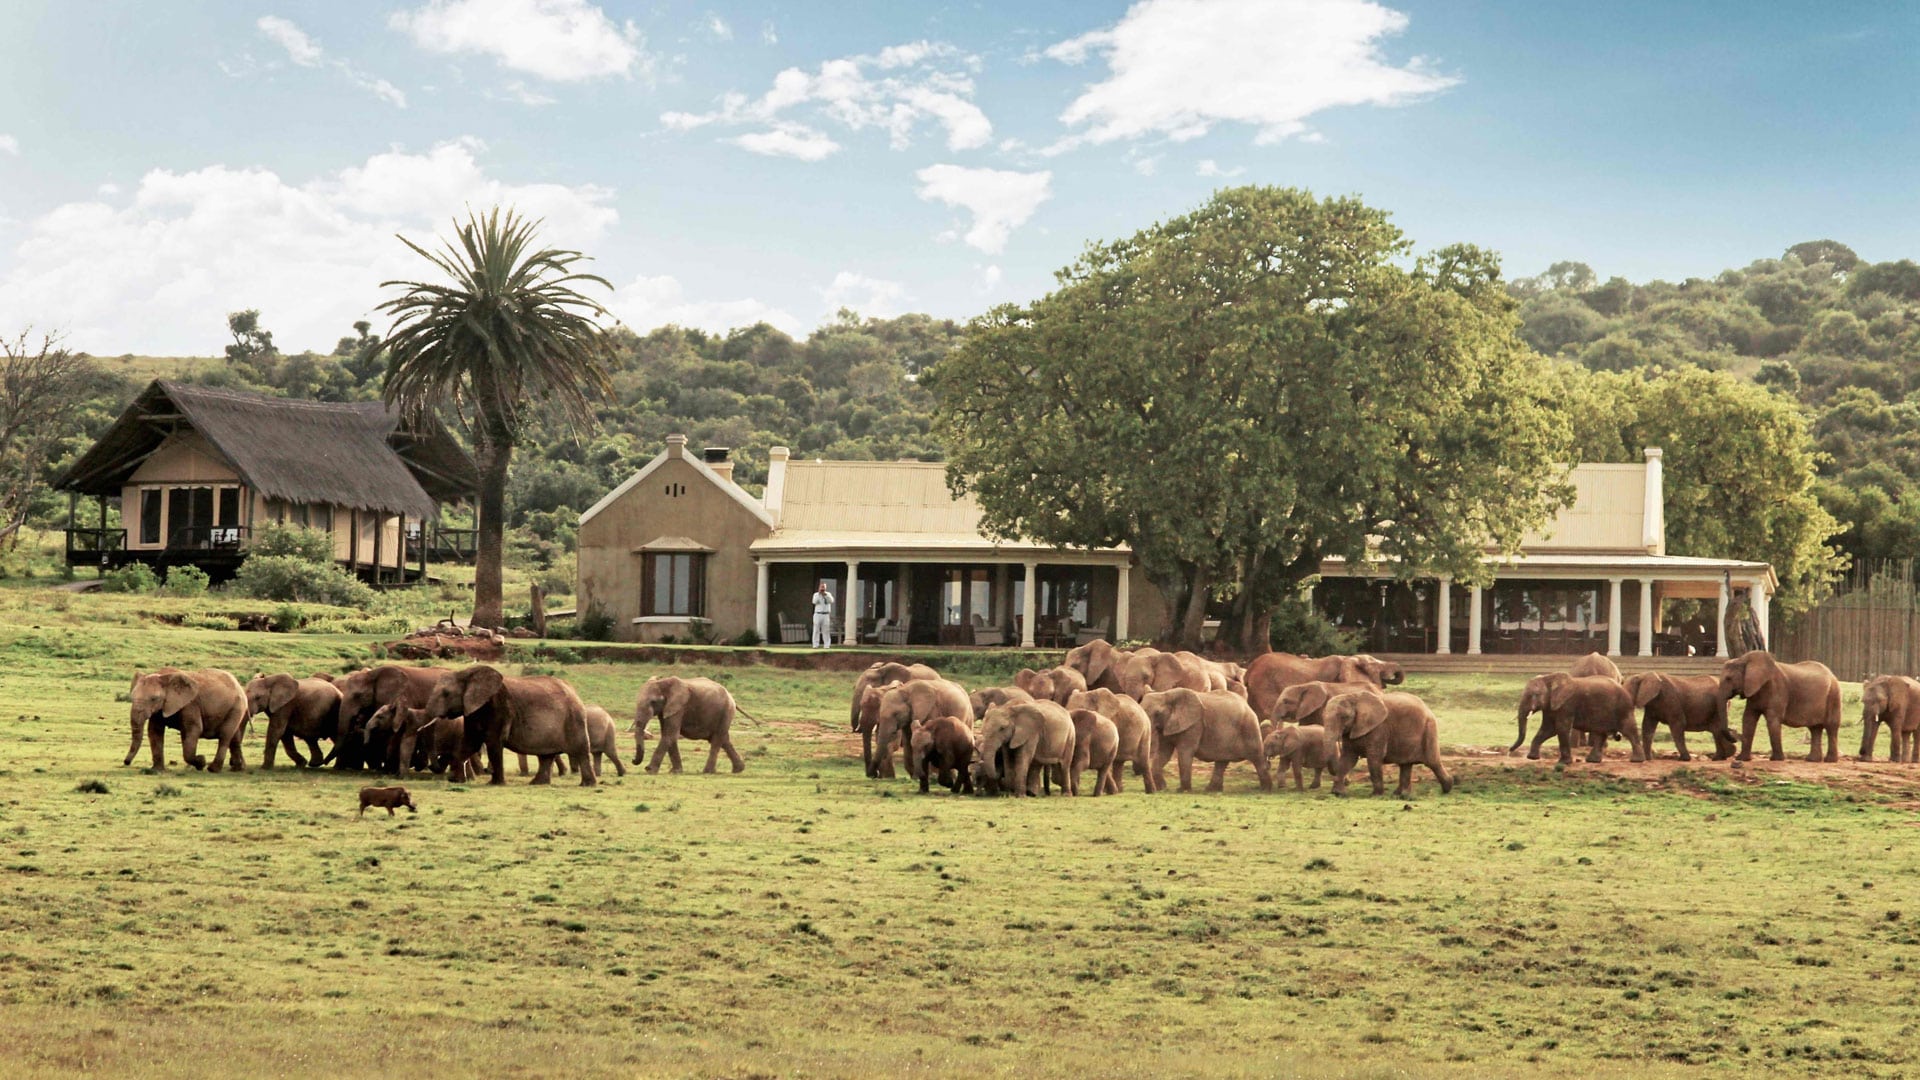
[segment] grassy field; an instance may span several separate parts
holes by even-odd
[[[422,813],[355,819],[357,777],[281,770],[232,776],[122,768],[130,672],[162,661],[255,670],[345,670],[368,660],[371,635],[252,634],[171,627],[83,596],[56,612],[51,593],[8,590],[0,617],[0,721],[9,733],[0,816],[0,1023],[5,1075],[296,1075],[861,1076],[928,1075],[1411,1076],[1792,1074],[1909,1075],[1913,1069],[1919,857],[1908,772],[1884,763],[1865,768],[1879,783],[1802,782],[1763,762],[1743,775],[1711,761],[1653,779],[1474,758],[1509,741],[1517,679],[1416,679],[1439,713],[1462,783],[1445,799],[1424,775],[1413,800],[1259,793],[1249,770],[1235,769],[1226,794],[1011,801],[921,795],[862,777],[844,722],[850,675],[715,667],[756,721],[741,723],[745,775],[626,775],[594,789],[411,782]],[[624,713],[649,667],[587,663],[557,667],[590,699]]]

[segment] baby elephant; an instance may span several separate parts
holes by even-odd
[[[1291,769],[1297,790],[1304,791],[1303,769],[1312,769],[1314,779],[1311,786],[1317,790],[1321,785],[1322,772],[1330,766],[1330,747],[1325,728],[1318,726],[1282,725],[1274,728],[1266,737],[1265,748],[1270,762],[1280,771],[1283,783],[1286,770]]]
[[[934,778],[951,792],[969,794],[974,792],[972,766],[976,745],[970,725],[955,716],[940,716],[920,725],[911,733],[909,754],[919,778],[921,793],[928,793]]]
[[[387,808],[390,817],[394,815],[396,808],[403,806],[417,814],[417,808],[405,786],[369,786],[361,789],[359,794],[360,802],[359,816],[364,817],[364,812],[369,806]]]

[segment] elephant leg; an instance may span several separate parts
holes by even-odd
[[[1766,719],[1770,745],[1770,760],[1779,761],[1785,760],[1783,737],[1783,725],[1781,721],[1770,714]]]
[[[709,752],[706,764],[702,771],[705,774],[712,774],[717,772],[717,764],[720,748],[718,740],[709,740]]]
[[[1740,751],[1738,755],[1738,761],[1751,761],[1752,753],[1752,745],[1755,737],[1758,718],[1753,711],[1750,701],[1743,708],[1741,721],[1742,729],[1740,740]]]
[[[207,763],[203,755],[198,752],[198,743],[201,735],[200,724],[196,721],[182,720],[180,738],[181,742],[183,761],[195,769],[205,769]]]
[[[1215,793],[1222,792],[1224,788],[1224,780],[1227,769],[1227,762],[1213,762],[1211,774],[1206,791]]]
[[[877,778],[877,773],[873,759],[872,734],[870,729],[863,728],[861,732],[862,738],[862,757],[864,770],[869,778]]]
[[[1384,794],[1384,763],[1380,754],[1370,753],[1368,757],[1368,772],[1373,795],[1379,796]]]
[[[1402,763],[1398,765],[1399,771],[1399,781],[1395,792],[1402,800],[1410,798],[1412,791],[1413,767],[1412,763]]]
[[[164,750],[164,723],[158,716],[149,720],[147,726],[152,767],[156,770],[164,770],[166,766]]]
[[[1321,784],[1323,768],[1319,767],[1315,767],[1313,771],[1313,779],[1311,788],[1316,790],[1320,788]]]
[[[1192,747],[1182,747],[1178,754],[1179,790],[1183,792],[1192,792],[1192,769],[1194,757]]]
[[[1290,768],[1297,792],[1305,789],[1302,763],[1295,757],[1285,762],[1283,766]]]
[[[247,769],[244,757],[244,736],[245,726],[243,722],[234,729],[230,737],[225,740],[227,763],[232,771],[244,773]]]
[[[1839,759],[1838,752],[1838,746],[1839,724],[1837,720],[1826,729],[1827,735],[1827,746],[1824,761],[1828,763],[1837,763]]]
[[[1557,725],[1549,722],[1543,715],[1542,721],[1530,745],[1528,760],[1539,760],[1541,756],[1541,749],[1547,739],[1553,736],[1557,729]],[[1567,745],[1567,736],[1561,732],[1561,743],[1563,750]]]
[[[1028,746],[1016,750],[1009,772],[1009,778],[1014,786],[1014,795],[1019,796],[1035,796],[1033,769],[1035,750],[1030,742]]]
[[[1691,760],[1685,741],[1685,726],[1683,722],[1675,721],[1670,727],[1670,736],[1678,752],[1678,757],[1682,762]]]
[[[1563,765],[1570,765],[1573,760],[1572,754],[1574,735],[1569,724],[1558,724],[1559,750],[1559,762]]]
[[[1451,793],[1453,785],[1452,779],[1446,770],[1436,748],[1431,748],[1428,759],[1425,763],[1441,785],[1442,795]]]
[[[517,754],[518,774],[523,777],[528,775],[529,769],[527,754],[522,753]]]
[[[531,783],[535,785],[545,785],[551,783],[552,775],[552,768],[556,755],[541,755],[538,759],[538,766]]]
[[[683,770],[683,764],[678,744],[679,738],[677,731],[673,739],[667,742],[667,750],[670,763],[670,773],[679,775]]]
[[[606,755],[612,762],[616,770],[616,775],[622,777],[626,776],[626,768],[619,753],[615,752],[611,752]],[[596,774],[601,770],[596,762]]]
[[[1606,740],[1604,733],[1594,732],[1589,732],[1590,750],[1586,758],[1587,763],[1600,763],[1603,759]]]
[[[656,743],[655,749],[649,762],[645,767],[645,771],[650,774],[658,774],[662,758],[666,755],[670,740],[663,729],[661,737]]]
[[[1335,758],[1331,765],[1332,777],[1332,793],[1337,796],[1344,796],[1348,785],[1348,776],[1358,759],[1358,755],[1349,748],[1341,751]]]
[[[1150,775],[1154,790],[1164,790],[1165,784],[1164,770],[1166,765],[1173,757],[1173,750],[1164,744],[1159,744],[1155,747],[1151,763]]]

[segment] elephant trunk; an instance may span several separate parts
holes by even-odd
[[[132,706],[130,710],[131,741],[129,749],[123,762],[123,766],[130,765],[142,746],[143,735],[148,719],[141,711],[138,706]]]
[[[1858,756],[1860,760],[1870,760],[1873,752],[1879,725],[1878,717],[1871,712],[1865,712],[1862,718],[1863,735]]]
[[[1512,753],[1518,749],[1526,739],[1528,722],[1532,712],[1527,703],[1524,699],[1517,709],[1517,736],[1515,742],[1509,747],[1508,754]]]

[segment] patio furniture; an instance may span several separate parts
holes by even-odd
[[[1084,645],[1096,640],[1104,640],[1110,637],[1110,618],[1103,617],[1098,623],[1088,626],[1072,629],[1071,620],[1067,623],[1072,632],[1072,639],[1075,645]]]
[[[886,645],[904,646],[908,644],[909,624],[904,620],[896,623],[891,620],[882,620],[876,632],[876,639],[879,644]]]
[[[781,644],[808,644],[810,640],[810,627],[802,622],[789,621],[783,613],[779,618],[779,635]]]
[[[1005,646],[1005,630],[998,626],[989,626],[982,615],[975,613],[971,618],[973,644],[977,646]]]

